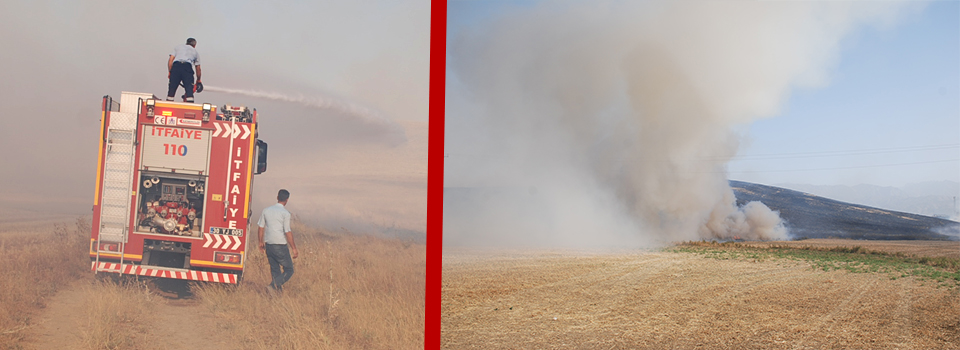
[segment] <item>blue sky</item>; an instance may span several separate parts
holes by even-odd
[[[920,14],[906,16],[890,28],[866,27],[856,31],[843,41],[839,63],[830,76],[829,85],[820,88],[795,89],[781,115],[758,121],[749,126],[748,143],[741,151],[743,160],[730,163],[731,178],[767,183],[858,184],[862,183],[889,186],[925,181],[960,181],[960,88],[960,1],[938,1],[930,3]],[[750,155],[791,154],[813,153],[776,158],[751,159]],[[782,171],[795,169],[826,169],[803,171]],[[877,165],[926,163],[894,166]],[[865,153],[845,151],[871,150]],[[924,147],[950,145],[953,147]]]
[[[803,183],[821,185],[846,185],[867,184],[895,186],[928,181],[960,181],[960,35],[960,1],[934,1],[926,4],[921,11],[905,11],[890,25],[868,25],[855,28],[841,41],[837,60],[827,68],[828,78],[825,85],[811,88],[794,88],[775,115],[735,128],[742,136],[739,156],[729,164],[730,178],[768,184]],[[481,31],[496,24],[500,18],[540,5],[538,1],[450,1],[449,6],[448,25],[450,41],[455,41],[463,31]],[[455,72],[448,69],[450,85],[456,87],[458,83]],[[458,122],[459,116],[447,114],[448,124]]]

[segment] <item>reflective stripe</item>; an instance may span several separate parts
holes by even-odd
[[[223,273],[199,271],[192,270],[188,271],[177,271],[157,269],[145,268],[139,265],[129,264],[124,264],[121,272],[121,264],[117,263],[97,262],[91,260],[91,270],[98,271],[145,276],[149,277],[166,278],[209,282],[237,284],[239,281],[239,275],[230,273]]]
[[[95,206],[99,204],[99,198],[101,194],[100,190],[101,180],[102,182],[101,173],[102,175],[101,169],[103,166],[103,149],[105,141],[104,138],[105,113],[107,111],[103,111],[102,113],[100,131],[98,158],[97,175],[95,189],[95,200],[94,204]]]

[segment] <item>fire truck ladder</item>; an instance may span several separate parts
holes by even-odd
[[[136,134],[136,116],[128,113],[110,112],[110,121],[107,133],[102,192],[100,224],[96,250],[95,271],[122,273],[124,269],[124,253],[128,235],[131,204],[131,185],[133,181],[133,171]],[[100,242],[118,242],[120,261],[118,269],[100,268]]]

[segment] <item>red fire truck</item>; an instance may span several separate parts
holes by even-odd
[[[220,108],[207,103],[201,104],[163,101],[148,93],[122,92],[119,104],[108,95],[103,98],[98,163],[89,255],[94,273],[110,273],[237,284],[244,270],[246,241],[251,231],[251,188],[254,175],[265,172],[267,144],[257,138],[258,122],[256,109],[226,105]]]

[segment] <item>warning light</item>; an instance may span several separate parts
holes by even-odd
[[[167,111],[163,111],[162,110],[161,115],[166,116],[172,116],[172,111],[168,110]]]
[[[147,113],[147,117],[154,117],[155,100],[153,99],[147,99],[146,101]]]
[[[208,103],[204,103],[203,105],[202,103],[202,111],[203,117],[202,119],[204,122],[209,121],[209,117],[212,109],[212,105]]]

